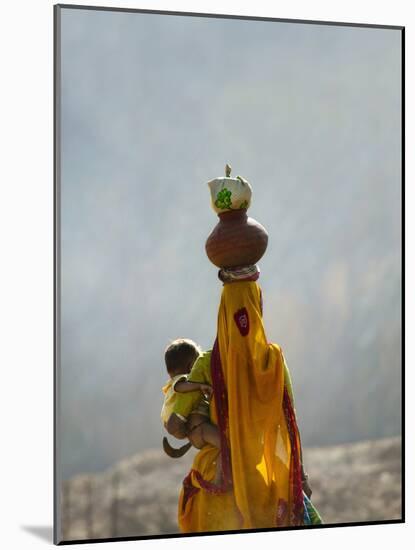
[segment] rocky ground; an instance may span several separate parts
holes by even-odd
[[[121,461],[108,471],[93,475],[79,475],[65,482],[62,489],[62,535],[64,540],[135,536],[145,536],[177,532],[177,500],[182,480],[189,469],[194,455],[193,450],[181,459],[173,460],[158,450],[150,450]],[[325,523],[337,523],[399,519],[401,515],[401,438],[390,438],[321,448],[305,449],[304,456],[313,492],[312,500],[319,510]]]

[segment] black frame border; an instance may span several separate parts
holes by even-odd
[[[283,531],[384,525],[405,523],[406,512],[405,471],[405,442],[406,436],[405,427],[405,146],[405,26],[314,20],[279,18],[240,15],[173,11],[67,4],[54,4],[53,9],[53,89],[54,93],[53,110],[53,172],[54,176],[53,187],[53,226],[54,230],[53,245],[53,286],[54,300],[53,355],[54,359],[53,372],[53,431],[54,435],[53,450],[53,480],[54,484],[53,507],[53,541],[55,545],[62,545],[96,543],[196,537],[247,533],[276,532]],[[401,298],[401,316],[402,328],[401,337],[402,359],[401,398],[401,425],[402,429],[401,460],[401,519],[326,524],[310,526],[304,526],[189,533],[183,533],[74,540],[60,540],[61,523],[60,512],[60,480],[57,467],[59,456],[58,403],[60,396],[60,270],[60,207],[61,189],[60,180],[61,160],[60,156],[61,146],[61,114],[60,105],[61,83],[61,9],[69,9],[135,13],[227,19],[247,20],[296,24],[307,24],[394,30],[401,30],[401,230],[402,277]]]

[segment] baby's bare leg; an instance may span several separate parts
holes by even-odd
[[[198,414],[191,414],[188,421],[188,432],[187,436],[192,445],[198,449],[201,449],[206,443],[203,438],[202,429],[202,425],[206,423],[208,420],[206,416]]]
[[[200,426],[203,440],[216,448],[220,448],[220,437],[218,428],[214,425],[209,422],[205,422]]]
[[[200,449],[207,444],[209,444],[216,448],[220,449],[220,437],[218,428],[207,420],[206,416],[196,414],[192,414],[189,419],[188,423],[189,431],[188,437],[193,446]],[[220,485],[222,478],[222,474],[221,472],[222,468],[221,453],[219,452],[216,464],[216,470],[215,477],[213,481],[214,485]]]
[[[202,448],[205,444],[209,444],[217,448],[220,448],[220,438],[218,428],[209,422],[206,416],[195,413],[189,416],[188,426],[189,430],[188,437],[192,444],[198,449]]]

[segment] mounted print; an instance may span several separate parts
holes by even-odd
[[[402,27],[57,5],[55,16],[55,544],[291,529],[322,529],[328,526],[403,522],[402,400],[403,396],[403,31]]]

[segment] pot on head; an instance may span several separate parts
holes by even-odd
[[[264,227],[255,220],[247,216],[247,210],[251,203],[252,189],[248,181],[238,175],[235,179],[230,177],[231,168],[226,164],[226,176],[216,178],[208,182],[211,194],[212,207],[219,217],[219,221],[210,234],[206,242],[206,252],[211,262],[218,267],[238,267],[255,264],[265,253],[268,242],[268,234]]]

